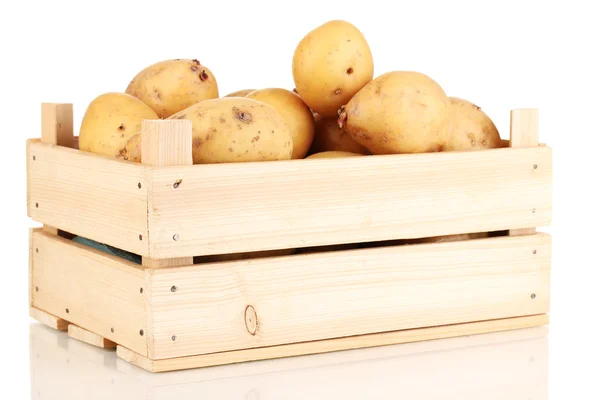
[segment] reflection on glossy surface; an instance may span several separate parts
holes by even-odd
[[[36,323],[30,326],[31,383],[32,399],[41,400],[68,399],[153,400],[220,399],[253,400],[288,399],[372,399],[391,398],[436,400],[441,399],[475,399],[546,400],[548,384],[548,356],[547,327],[416,343],[239,364],[176,372],[153,374],[144,371],[116,358],[114,351],[101,350],[69,338],[65,333],[54,331]]]

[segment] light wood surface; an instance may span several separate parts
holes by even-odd
[[[140,330],[146,330],[145,297],[141,292],[144,286],[144,270],[138,265],[73,242],[60,237],[42,232],[33,232],[33,246],[40,251],[34,253],[34,264],[33,285],[40,290],[34,292],[33,305],[56,316],[143,354],[147,352],[146,336],[139,334]]]
[[[413,238],[550,225],[551,219],[552,156],[550,147],[517,149],[509,148],[472,152],[455,152],[428,154],[411,154],[325,159],[203,165],[151,169],[153,207],[149,209],[152,244],[150,251],[155,258],[242,252],[406,238]],[[173,182],[181,182],[177,191],[173,190]],[[175,234],[179,235],[179,241],[172,240]],[[531,167],[539,165],[534,174]]]
[[[141,140],[142,154],[142,163],[150,166],[163,167],[179,165],[192,165],[192,125],[190,120],[144,120],[142,124],[142,136]],[[160,258],[142,257],[142,264],[148,268],[159,268],[180,266],[193,264],[193,256],[174,258]],[[154,210],[153,194],[154,190],[151,186],[149,190],[148,205],[148,210]],[[150,220],[149,231],[149,244],[153,245],[155,231],[152,226],[152,220]],[[175,192],[179,189],[180,182],[174,182],[169,189]],[[176,236],[172,236],[171,240],[175,240]],[[150,185],[154,183],[149,180]]]
[[[117,356],[139,367],[151,372],[160,372],[227,364],[267,359],[313,354],[352,349],[438,339],[527,328],[546,325],[549,321],[547,315],[534,315],[530,316],[450,325],[379,333],[364,335],[275,346],[185,357],[160,360],[151,360],[122,346],[117,346]]]
[[[99,335],[84,329],[76,325],[72,324],[68,326],[68,333],[69,337],[97,347],[107,349],[116,348],[116,343]]]
[[[551,239],[549,235],[539,234],[533,236],[493,238],[456,242],[402,246],[299,255],[200,265],[170,269],[148,270],[153,337],[149,343],[149,358],[160,359],[247,348],[251,348],[370,333],[546,313],[549,306],[549,288]],[[245,312],[251,305],[256,316],[255,334],[249,332]]]
[[[65,320],[35,307],[30,307],[30,317],[43,324],[53,329],[60,331],[67,331],[69,325],[68,321]]]
[[[510,148],[535,148],[539,146],[538,113],[538,109],[516,109],[511,111],[510,128]],[[514,236],[521,235],[528,235],[535,234],[536,230],[536,225],[532,225],[532,228],[513,229],[509,231],[509,234]],[[533,175],[537,174],[540,167],[540,163],[533,163],[528,167]],[[537,207],[535,211],[537,214]]]
[[[73,109],[72,104],[42,103],[41,115],[42,129],[41,141],[46,144],[70,147],[73,145]],[[52,226],[44,224],[43,230],[52,234],[58,234],[58,229]]]
[[[121,161],[64,147],[49,145],[33,139],[28,141],[27,149],[28,169],[28,188],[27,205],[28,215],[34,220],[83,237],[139,254],[148,254],[147,187],[144,167],[138,164]]]

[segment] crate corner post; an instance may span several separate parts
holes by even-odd
[[[155,168],[171,166],[192,165],[192,125],[190,120],[144,120],[142,126],[141,148],[142,164]],[[148,181],[149,185],[148,192],[148,257],[142,257],[142,265],[148,268],[156,268],[182,266],[193,264],[193,256],[171,258],[163,258],[155,254],[153,243],[157,238],[153,230],[155,217],[153,204],[152,183],[152,170],[150,169]],[[174,233],[173,240],[179,240],[178,234]],[[177,190],[177,185],[174,185],[173,190]]]

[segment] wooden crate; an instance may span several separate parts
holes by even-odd
[[[552,156],[550,147],[537,144],[537,109],[520,109],[511,111],[511,142],[506,148],[482,151],[209,165],[191,165],[191,121],[144,121],[142,136],[142,165],[79,151],[73,133],[71,104],[43,104],[42,138],[27,141],[28,215],[45,226],[30,231],[30,304],[33,318],[86,342],[103,347],[116,347],[118,356],[140,367],[156,372],[507,330],[544,325],[548,323],[551,252],[551,237],[534,229],[551,223],[552,189]],[[371,243],[358,249],[322,251],[256,259],[192,264],[194,256],[335,245],[350,243]],[[475,232],[509,231],[496,237],[443,243],[403,244],[388,241]],[[69,240],[70,235],[78,235],[142,256],[137,264]]]

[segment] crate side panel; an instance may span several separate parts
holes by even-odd
[[[332,159],[188,166],[152,170],[153,192],[153,206],[150,211],[151,241],[150,251],[154,257],[170,257],[241,252],[444,235],[550,225],[551,219],[551,149],[546,147],[524,149],[498,149],[475,152],[460,152],[428,154],[376,156]]]
[[[459,242],[414,245],[313,254],[200,265],[151,272],[151,306],[154,342],[150,358],[160,359],[372,333],[547,313],[549,303],[550,241],[549,235],[540,234],[531,236],[494,238]]]
[[[31,139],[28,143],[28,193],[27,197],[28,215],[35,220],[84,237],[138,254],[148,254],[147,187],[144,167],[133,163],[123,162],[63,147],[44,144]]]
[[[145,298],[140,289],[144,287],[144,271],[135,264],[113,257],[62,238],[41,232],[33,233],[34,259],[33,285],[34,289],[33,305],[41,309],[112,341],[135,349],[142,354],[147,354],[146,336],[140,336],[140,329],[146,329]]]

